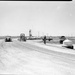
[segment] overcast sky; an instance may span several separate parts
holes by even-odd
[[[36,1],[27,1],[29,2],[25,1],[0,1],[0,36],[3,35],[19,35],[21,33],[25,33],[27,36],[29,32],[29,28],[30,29],[32,30],[32,34],[34,35],[38,35],[39,32],[39,35],[46,35],[44,34],[49,35],[73,35],[74,37],[75,33],[75,1],[65,2],[67,1],[63,2],[61,0],[61,2],[41,1],[43,2],[39,1],[38,2]]]

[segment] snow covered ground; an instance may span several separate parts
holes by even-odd
[[[24,75],[22,74],[27,75],[75,75],[75,52],[74,50],[70,50],[57,47],[53,46],[47,46],[47,45],[45,46],[44,44],[40,44],[33,41],[21,42],[15,40],[12,42],[6,42],[6,44],[3,40],[1,41],[0,42],[0,74],[19,74]]]

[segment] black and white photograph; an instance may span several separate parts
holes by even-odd
[[[0,1],[0,75],[5,75],[3,74],[10,75],[49,75],[75,75],[75,2],[74,0],[72,1]]]

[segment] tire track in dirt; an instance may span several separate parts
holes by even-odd
[[[65,62],[65,64],[69,66],[70,64],[73,68],[75,65],[75,55],[68,54],[59,52],[57,52],[50,50],[39,47],[36,46],[32,44],[28,43],[21,42],[21,43],[17,41],[16,40],[16,44],[19,45],[24,48],[24,47],[30,49],[32,50],[30,51],[35,51],[46,54],[47,55],[49,55],[49,57],[53,57],[53,58],[63,62]],[[59,62],[58,63],[59,65]]]

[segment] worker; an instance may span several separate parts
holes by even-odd
[[[43,40],[45,45],[46,43],[46,36],[45,35]]]

